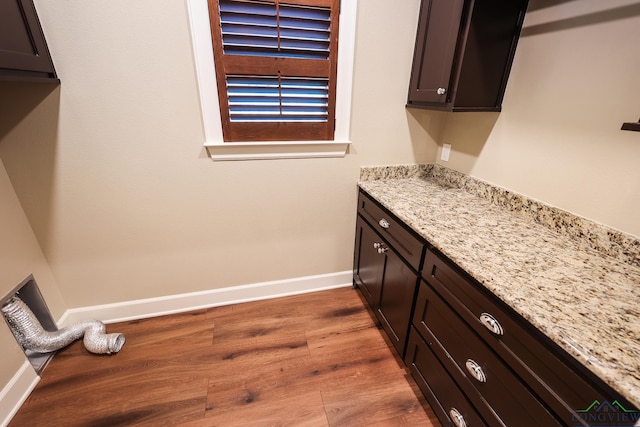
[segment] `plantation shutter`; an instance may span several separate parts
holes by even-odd
[[[239,141],[281,141],[332,140],[334,134],[339,0],[209,0],[209,7],[216,74],[224,140],[228,142]]]

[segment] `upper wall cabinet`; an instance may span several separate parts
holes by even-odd
[[[450,111],[500,111],[506,85],[527,6],[528,0],[422,0],[417,33],[407,106]]]
[[[32,0],[0,0],[0,80],[7,81],[28,81],[59,82],[46,43]]]

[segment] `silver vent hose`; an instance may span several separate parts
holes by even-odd
[[[106,334],[106,327],[102,322],[95,320],[79,322],[52,332],[44,330],[40,323],[28,306],[19,298],[14,296],[3,305],[1,310],[18,342],[23,348],[40,353],[46,353],[58,350],[68,345],[84,336],[84,346],[90,352],[98,354],[106,354],[117,353],[125,343],[125,338],[123,334],[119,333]]]

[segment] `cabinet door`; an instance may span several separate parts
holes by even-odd
[[[376,314],[386,332],[400,355],[403,357],[411,318],[411,312],[418,279],[417,275],[399,256],[396,252],[383,246],[384,253],[386,260],[381,285],[379,303]]]
[[[1,0],[0,5],[0,78],[7,79],[8,76],[47,78],[55,78],[55,73],[33,3],[29,0]]]
[[[354,265],[354,279],[356,284],[366,299],[372,309],[375,310],[378,306],[382,275],[386,258],[383,254],[378,253],[378,247],[382,244],[382,240],[375,232],[362,218],[358,217],[357,220]]]
[[[420,13],[412,71],[409,90],[409,102],[425,102],[446,103],[449,98],[449,87],[464,4],[464,0],[423,0]]]

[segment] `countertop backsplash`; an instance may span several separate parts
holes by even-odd
[[[612,256],[621,262],[640,267],[640,238],[622,232],[563,210],[478,179],[438,164],[416,164],[412,165],[382,166],[362,167],[360,173],[360,181],[368,181],[385,179],[420,178],[430,178],[442,185],[461,189],[469,193],[489,201],[494,204],[522,216],[528,217],[552,230],[567,236],[580,243],[584,247],[593,249],[605,255]]]

